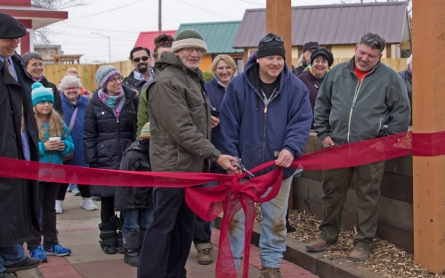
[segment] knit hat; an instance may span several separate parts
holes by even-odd
[[[194,30],[189,29],[183,31],[176,35],[175,41],[172,44],[172,51],[173,53],[187,47],[192,47],[201,48],[207,51],[207,46],[203,38],[200,33]]]
[[[53,89],[44,87],[40,82],[35,82],[32,86],[32,102],[33,106],[41,102],[49,101],[53,103],[54,103],[54,95],[52,90]]]
[[[283,40],[279,37],[272,33],[269,33],[259,41],[258,50],[256,56],[258,58],[260,58],[273,55],[277,55],[282,56],[285,60],[286,56],[286,53]]]
[[[11,16],[7,14],[3,13],[0,13],[0,38],[5,39],[14,39],[19,38],[25,36],[27,32],[25,27],[17,20]]]
[[[150,122],[147,122],[142,128],[139,138],[139,139],[146,138],[150,138]]]
[[[308,50],[312,49],[316,48],[314,49],[319,49],[320,47],[318,42],[308,42],[304,44],[303,49],[303,53]]]
[[[108,66],[103,66],[98,69],[96,73],[96,82],[100,88],[105,89],[107,82],[112,78],[116,76],[122,76],[118,69],[116,67],[107,65]]]
[[[328,62],[328,66],[330,67],[333,63],[333,54],[326,49],[322,48],[320,48],[316,50],[311,54],[311,64],[313,64],[313,62],[317,56],[321,56],[320,55],[326,58]]]

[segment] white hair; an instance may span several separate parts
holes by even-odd
[[[407,60],[407,66],[411,66],[410,65],[412,62],[412,53],[409,58]]]
[[[82,85],[80,79],[72,75],[65,75],[62,79],[59,85],[59,90],[63,91],[65,88],[72,84],[73,84],[80,88]]]

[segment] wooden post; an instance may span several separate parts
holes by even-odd
[[[286,50],[286,61],[289,68],[291,71],[292,63],[292,28],[291,24],[292,20],[292,13],[291,0],[267,0],[266,5],[266,34],[271,32],[277,35],[283,39]]]
[[[443,91],[445,87],[445,64],[442,60],[445,54],[445,0],[413,0],[413,67],[414,71],[413,82],[413,133],[432,133],[445,130],[445,95]],[[445,269],[445,155],[429,157],[414,156],[413,161],[413,177],[414,187],[413,192],[414,226],[414,256],[415,262],[435,273],[442,273]]]

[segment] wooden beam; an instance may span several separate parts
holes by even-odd
[[[292,28],[291,24],[292,20],[292,13],[291,0],[266,0],[266,34],[271,32],[277,35],[283,39],[286,50],[286,61],[289,68],[291,71],[292,63]]]
[[[445,95],[443,91],[445,87],[445,64],[442,60],[445,54],[445,0],[413,0],[413,59],[413,68],[415,73],[413,77],[413,133],[432,133],[445,130]],[[413,179],[414,183],[413,194],[414,220],[414,256],[415,262],[435,273],[442,273],[445,269],[445,191],[444,187],[445,175],[445,155],[430,157],[413,156]]]

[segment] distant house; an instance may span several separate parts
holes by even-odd
[[[385,38],[387,43],[382,58],[401,58],[401,49],[411,49],[408,15],[406,9],[406,2],[396,2],[382,3],[352,4],[344,4],[292,7],[292,57],[294,61],[301,55],[304,42],[318,41],[321,46],[330,50],[336,58],[351,58],[354,54],[354,47],[366,32],[377,32]],[[260,39],[266,35],[266,9],[251,9],[246,11],[233,44],[233,48],[243,49],[246,54],[252,49],[256,48]]]
[[[21,42],[17,50],[20,55],[34,50],[33,39],[33,31],[37,29],[63,20],[68,19],[68,12],[51,10],[32,7],[31,0],[0,0],[0,12],[8,14],[15,18],[24,25],[28,32],[25,36],[21,38]]]
[[[228,21],[226,22],[191,23],[181,24],[177,32],[177,34],[184,30],[191,29],[198,31],[203,36],[208,48],[206,55],[202,59],[199,68],[202,70],[210,70],[213,59],[220,54],[226,54],[231,56],[236,62],[240,71],[242,70],[243,49],[234,49],[232,46],[239,28],[241,21]]]
[[[158,35],[163,34],[171,35],[174,39],[176,32],[175,30],[170,30],[166,31],[152,31],[142,32],[140,33],[136,42],[133,47],[137,47],[140,46],[148,48],[150,51],[154,51],[155,46],[154,44],[154,40]],[[130,51],[131,50],[127,51],[130,52]]]

